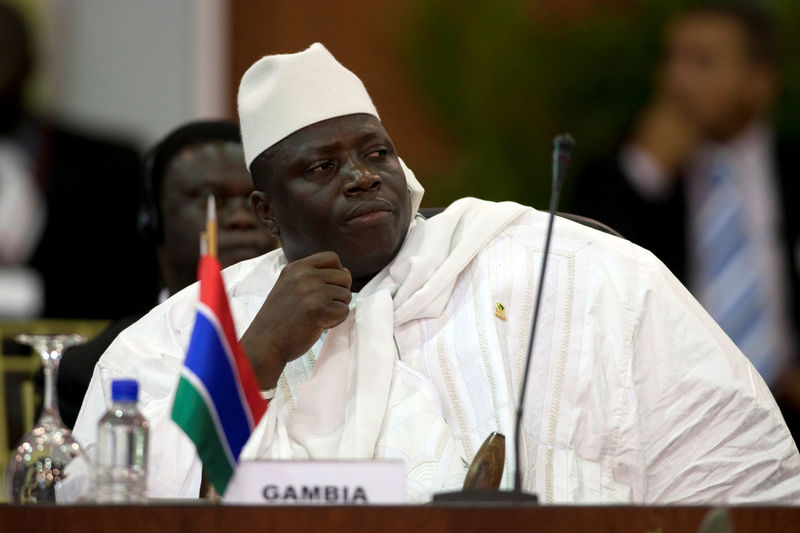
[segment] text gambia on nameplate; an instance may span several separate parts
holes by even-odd
[[[405,464],[400,461],[242,461],[239,466],[224,495],[225,504],[311,505],[405,504]]]

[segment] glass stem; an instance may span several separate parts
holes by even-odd
[[[57,397],[57,380],[59,360],[51,358],[43,359],[44,387],[44,393],[42,409],[42,416],[49,416],[60,420]]]

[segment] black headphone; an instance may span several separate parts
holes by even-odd
[[[154,247],[163,244],[163,231],[161,211],[157,204],[155,186],[153,182],[153,175],[155,155],[155,150],[151,149],[146,154],[144,160],[142,181],[143,191],[143,196],[137,220],[139,233],[148,244]]]

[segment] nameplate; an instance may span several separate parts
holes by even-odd
[[[226,504],[309,505],[355,505],[378,504],[405,504],[405,464],[399,461],[242,461],[227,488],[223,500]]]

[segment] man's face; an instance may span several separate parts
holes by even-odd
[[[392,141],[380,121],[370,115],[355,114],[322,121],[299,130],[276,145],[270,168],[264,170],[264,190],[253,193],[253,203],[258,216],[280,240],[286,257],[292,261],[323,251],[335,251],[343,265],[351,271],[354,280],[368,279],[389,263],[402,245],[410,223],[410,201],[405,177]]]
[[[187,147],[172,160],[167,169],[162,186],[162,197],[164,240],[162,251],[168,258],[173,267],[190,274],[189,282],[194,279],[199,255],[199,234],[205,227],[208,194],[214,194],[216,199],[218,223],[218,256],[223,267],[264,253],[276,247],[274,239],[260,227],[249,203],[249,196],[253,189],[251,180],[245,165],[241,144],[235,142],[217,141]]]
[[[689,120],[694,120],[702,132],[709,137],[723,140],[736,134],[768,106],[772,90],[772,72],[768,67],[757,63],[748,52],[746,37],[744,30],[737,21],[724,15],[699,13],[686,15],[678,19],[668,28],[665,44],[665,55],[662,74],[662,88],[665,96],[673,100]]]

